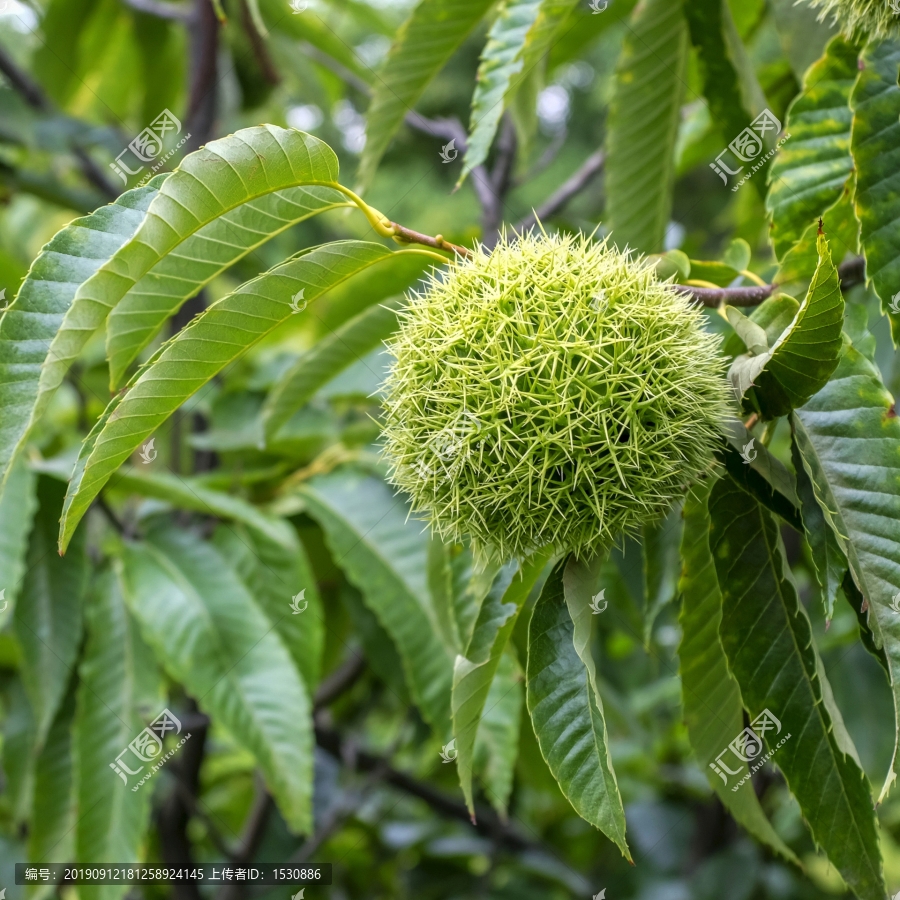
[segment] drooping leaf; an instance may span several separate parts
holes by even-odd
[[[684,505],[684,530],[681,548],[683,568],[679,584],[682,602],[679,620],[682,632],[679,656],[684,716],[692,749],[716,794],[735,820],[757,839],[767,844],[787,859],[795,861],[794,855],[777,834],[765,815],[750,780],[741,781],[749,772],[748,762],[728,753],[730,768],[724,771],[717,760],[743,728],[743,712],[740,689],[728,669],[727,659],[719,637],[719,626],[722,616],[722,598],[709,545],[710,520],[707,505],[713,483],[711,479],[693,486]]]
[[[186,242],[205,228],[240,207],[280,191],[300,187],[337,187],[338,161],[332,150],[320,140],[296,130],[267,125],[248,128],[210,143],[185,157],[177,170],[161,183],[133,237],[87,277],[81,277],[76,294],[53,338],[40,378],[41,394],[53,393],[90,337],[105,323],[110,312],[140,280],[171,253],[182,250]]]
[[[590,651],[591,593],[595,586],[601,560],[588,567],[571,560],[559,563],[547,581],[534,609],[529,628],[526,699],[534,730],[543,756],[563,793],[581,817],[599,829],[618,846],[627,860],[631,858],[625,838],[625,818],[610,756],[602,703],[597,687],[595,666]]]
[[[803,529],[795,480],[786,467],[763,444],[758,442],[738,419],[728,419],[725,424],[725,443],[719,455],[731,477],[770,510],[781,517],[800,533]]]
[[[433,611],[425,606],[428,593],[426,574],[429,537],[422,530],[421,524],[408,519],[408,508],[401,498],[394,496],[386,484],[374,477],[346,470],[310,480],[303,489],[309,512],[323,527],[336,562],[362,594],[365,601],[394,642],[402,660],[408,688],[423,716],[442,740],[450,731],[450,696],[452,680],[452,657],[440,639]]]
[[[710,546],[722,595],[721,640],[755,734],[765,742],[797,802],[814,838],[860,900],[883,900],[885,890],[872,801],[867,779],[843,739],[843,723],[834,720],[814,645],[811,627],[786,565],[776,524],[757,501],[726,477],[714,486],[708,505],[711,519]],[[733,737],[746,756],[756,757],[738,731]]]
[[[75,709],[74,677],[49,730],[43,747],[34,764],[34,788],[29,835],[29,860],[73,859],[74,843],[74,828],[77,808],[75,803],[72,743],[72,727]]]
[[[53,237],[33,263],[14,300],[0,318],[0,406],[4,410],[0,422],[0,477],[4,474],[49,400],[50,394],[39,390],[41,373],[49,357],[48,350],[76,294],[77,288],[131,238],[138,228],[164,176],[157,176],[147,186],[124,193],[112,204],[101,208],[87,217],[76,219]]]
[[[283,537],[277,540],[253,527],[222,524],[214,533],[213,542],[239,574],[242,582],[282,639],[302,676],[310,694],[314,691],[319,679],[324,638],[324,614],[316,582],[306,553],[292,528],[288,526]]]
[[[3,731],[3,771],[5,778],[5,790],[12,818],[17,824],[26,823],[30,820],[34,786],[35,738],[35,725],[33,712],[20,677],[9,680],[4,686],[3,697],[4,710]]]
[[[397,311],[403,303],[402,298],[392,298],[381,304],[367,308],[304,354],[278,381],[270,391],[263,409],[264,426],[267,435],[274,436],[293,414],[307,403],[317,390],[355,361],[362,358],[391,334],[397,327]]]
[[[139,860],[148,824],[153,786],[146,783],[135,789],[162,755],[158,742],[151,741],[141,760],[129,746],[165,708],[162,677],[152,653],[139,634],[136,621],[126,610],[119,581],[111,570],[98,575],[89,591],[86,610],[87,638],[84,658],[81,664],[74,731],[78,817],[76,832],[76,860],[83,863],[107,863]],[[125,886],[93,887],[99,899],[115,900],[128,892]]]
[[[530,558],[522,568],[515,562],[506,565],[497,575],[481,605],[472,635],[464,654],[458,655],[455,660],[451,701],[454,737],[456,741],[458,775],[470,814],[474,816],[474,803],[472,787],[476,739],[482,727],[483,717],[491,688],[520,611],[536,581],[549,559],[548,552]],[[506,794],[501,791],[498,795],[505,802]]]
[[[754,409],[765,419],[777,418],[802,405],[825,385],[838,363],[841,349],[844,305],[837,270],[832,259],[827,240],[820,234],[818,240],[819,263],[808,293],[790,325],[768,352],[756,356],[749,354],[737,358],[731,366],[730,376],[736,397],[745,398],[747,407]]]
[[[60,546],[64,550],[80,518],[109,477],[146,438],[192,395],[241,354],[295,312],[291,301],[300,295],[308,305],[332,287],[373,266],[387,263],[397,254],[420,252],[413,249],[393,252],[377,244],[358,241],[339,241],[312,249],[251,280],[207,309],[158,352],[133,380],[126,394],[113,400],[100,431],[95,427],[82,449],[70,485],[60,531]]]
[[[29,543],[25,575],[20,596],[14,613],[15,631],[22,648],[22,679],[34,711],[37,748],[42,746],[67,688],[76,659],[83,630],[83,599],[88,577],[85,536],[83,532],[76,538],[67,557],[60,557],[55,550],[55,535],[65,487],[53,479],[41,478],[38,484],[38,507]]]
[[[796,97],[787,112],[785,129],[791,136],[773,159],[769,175],[770,186],[766,204],[771,224],[770,232],[777,258],[782,259],[808,228],[840,198],[853,168],[853,161],[850,155],[850,136],[852,115],[849,105],[850,94],[858,74],[857,62],[859,47],[839,35],[830,41],[822,58],[809,69],[804,77],[803,92]]]
[[[405,116],[414,106],[426,87],[492,5],[492,0],[420,0],[397,33],[392,47],[375,83],[373,96],[367,113],[366,143],[357,176],[358,182],[364,189],[370,184],[380,161]]]
[[[768,298],[751,312],[748,318],[763,330],[767,346],[772,346],[793,320],[799,308],[799,303],[791,296],[779,293]],[[724,354],[731,357],[739,355],[746,349],[751,349],[736,331],[727,336],[723,343],[722,348]]]
[[[145,543],[127,544],[123,551],[122,575],[126,602],[140,623],[142,633],[171,678],[181,683],[211,717],[230,732],[234,740],[253,754],[288,826],[295,832],[309,834],[312,826],[312,768],[313,742],[310,699],[302,679],[284,643],[222,555],[215,548],[184,531],[162,528],[153,531]]]
[[[680,117],[688,49],[688,32],[680,0],[647,0],[635,9],[617,67],[608,120],[606,176],[607,220],[612,229],[612,240],[623,250],[625,246],[645,252],[661,251],[671,212],[674,171],[674,151]]]
[[[37,504],[35,491],[36,487],[36,477],[21,458],[12,466],[6,483],[0,487],[0,629],[12,616],[25,572],[25,560],[28,538]]]
[[[882,302],[882,309],[889,316],[894,344],[900,342],[900,314],[892,312],[891,302],[900,290],[900,213],[896,200],[900,187],[900,86],[897,75],[900,64],[900,40],[871,41],[864,49],[861,58],[862,67],[850,99],[853,121],[851,150],[857,181],[855,199],[857,216],[861,224],[861,240],[866,262],[866,276],[873,284]]]
[[[801,453],[795,435],[791,445],[792,461],[796,475],[798,493],[801,503],[803,524],[815,568],[816,577],[821,589],[826,622],[830,622],[833,616],[835,598],[848,570],[847,561],[836,536],[817,502],[813,485],[804,467]],[[792,418],[792,432],[795,430]]]
[[[455,655],[463,652],[464,648],[456,620],[453,592],[451,561],[454,557],[463,551],[462,545],[444,543],[437,535],[432,535],[428,545],[427,568],[428,585],[437,628],[442,641],[449,651]]]
[[[487,157],[499,123],[506,107],[507,96],[513,93],[510,89],[522,72],[524,63],[523,53],[525,45],[535,26],[543,0],[503,0],[489,33],[480,59],[470,117],[469,134],[460,183],[474,168],[483,163]]]
[[[895,526],[900,516],[900,421],[896,416],[893,399],[884,387],[876,366],[850,345],[846,346],[839,366],[826,387],[792,417],[795,438],[805,471],[812,483],[819,506],[849,564],[850,573],[864,599],[863,613],[868,613],[868,622],[877,647],[882,647],[889,667],[896,718],[900,723],[900,619],[890,604],[900,591],[900,537]],[[880,797],[886,796],[897,774],[897,747]]]
[[[682,514],[680,506],[675,506],[666,518],[652,524],[644,524],[643,531],[645,608],[644,613],[644,644],[649,647],[656,619],[661,611],[675,598],[680,564],[679,557],[682,529]]]
[[[169,253],[135,284],[110,312],[107,327],[107,350],[112,391],[121,387],[127,368],[158,332],[167,319],[179,310],[182,304],[222,272],[269,240],[296,224],[322,212],[352,205],[342,194],[330,187],[302,186],[263,195],[234,208],[200,228]]]
[[[478,776],[490,803],[502,817],[506,817],[513,786],[513,779],[519,743],[521,710],[524,698],[523,677],[520,667],[511,651],[506,651],[501,657],[484,706],[484,712],[479,722],[477,744],[475,752]]]
[[[703,91],[706,98],[712,120],[718,127],[725,145],[747,128],[754,117],[745,108],[739,85],[738,75],[729,53],[726,41],[723,18],[728,6],[720,0],[695,0],[685,4],[684,9],[692,44],[696,48],[703,82]]]

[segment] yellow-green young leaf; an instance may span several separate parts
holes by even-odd
[[[166,527],[153,530],[145,543],[127,544],[123,550],[121,571],[126,602],[140,624],[143,635],[170,677],[184,686],[202,708],[255,757],[269,789],[291,831],[308,835],[312,828],[312,760],[314,743],[310,699],[302,678],[280,636],[220,552],[192,534]]]
[[[827,686],[813,640],[812,629],[785,562],[777,525],[767,511],[726,476],[713,487],[709,502],[711,524],[710,545],[722,598],[722,617],[719,630],[730,670],[740,689],[743,706],[747,709],[755,738],[761,738],[784,777],[815,840],[860,900],[883,900],[886,895],[873,804],[868,782],[857,761]],[[762,751],[754,752],[759,742],[739,730],[731,738],[743,755],[758,760]],[[737,756],[730,743],[722,747],[732,761]]]
[[[12,616],[25,572],[25,556],[34,513],[37,507],[35,475],[21,457],[12,465],[7,482],[0,487],[0,591],[2,595],[0,604],[7,604],[0,613],[0,629]]]
[[[410,519],[407,505],[379,479],[349,469],[308,481],[302,492],[309,513],[322,526],[336,562],[346,573],[348,580],[359,589],[366,604],[392,639],[401,657],[406,682],[413,700],[441,740],[449,737],[452,655],[440,638],[434,610],[429,607],[429,594],[426,574],[429,537],[418,523]]]
[[[291,525],[281,522],[286,526],[284,535],[278,540],[252,526],[222,523],[213,534],[213,542],[237,572],[243,583],[282,639],[303,678],[309,693],[313,693],[319,679],[324,638],[324,614],[318,589],[308,557]]]
[[[861,239],[866,262],[866,273],[882,302],[882,308],[889,317],[894,343],[900,343],[900,316],[891,305],[900,288],[900,210],[896,201],[900,188],[900,86],[897,75],[900,64],[900,39],[872,41],[864,48],[861,59],[862,67],[849,102],[854,116],[851,149],[857,179],[856,212],[861,224]]]
[[[70,483],[60,530],[60,547],[64,550],[81,517],[110,476],[145,439],[203,385],[255,343],[301,308],[302,303],[310,304],[334,286],[371,267],[386,264],[399,255],[421,252],[411,249],[392,252],[381,245],[359,241],[341,241],[313,248],[248,282],[207,309],[160,350],[137,375],[124,396],[116,396],[84,444]]]
[[[68,556],[61,558],[55,550],[55,534],[65,486],[53,479],[42,477],[38,483],[38,508],[30,538],[26,562],[26,572],[14,617],[15,631],[22,648],[21,676],[34,711],[37,748],[42,746],[67,688],[80,646],[83,629],[83,601],[89,572],[84,533],[75,541]]]
[[[454,738],[456,742],[458,775],[470,814],[474,816],[472,782],[477,737],[481,732],[492,685],[519,614],[531,590],[550,558],[550,553],[541,553],[530,559],[521,567],[515,561],[506,565],[497,575],[481,605],[470,640],[464,654],[456,655],[451,700]],[[508,795],[503,791],[497,791],[495,785],[496,800],[504,807]]]
[[[467,148],[460,182],[477,166],[483,163],[487,157],[500,120],[512,97],[533,68],[541,62],[548,51],[554,34],[576,5],[577,0],[504,0],[489,32],[488,39],[481,56],[472,103]]]
[[[405,116],[413,107],[425,89],[492,5],[493,0],[421,0],[399,30],[386,60],[374,82],[374,93],[367,113],[366,142],[357,176],[359,185],[364,188],[370,184],[380,161]]]
[[[608,122],[606,177],[607,221],[612,230],[612,239],[622,250],[626,246],[644,252],[661,251],[671,212],[674,174],[674,151],[680,120],[681,102],[685,87],[688,50],[688,33],[681,0],[646,0],[635,9],[617,66]]]
[[[81,666],[74,729],[78,815],[75,860],[82,863],[139,862],[150,815],[150,801],[156,785],[146,783],[134,791],[153,763],[140,762],[128,747],[166,707],[161,674],[149,647],[143,642],[134,618],[127,612],[118,580],[110,570],[98,575],[89,591],[86,609],[87,641]],[[118,900],[128,891],[124,886],[89,887],[90,895],[97,900]],[[118,774],[110,765],[121,763],[134,774]],[[183,728],[179,740],[187,733]]]
[[[128,367],[153,338],[168,318],[175,314],[183,303],[225,270],[269,240],[296,224],[322,212],[352,205],[343,194],[330,187],[304,186],[291,188],[255,198],[231,210],[205,225],[162,259],[132,287],[110,314],[107,325],[107,353],[109,361],[111,390],[118,389],[122,385]]]
[[[631,859],[625,836],[625,818],[610,755],[602,704],[597,687],[595,666],[590,652],[591,596],[603,558],[588,567],[573,560],[560,562],[549,577],[537,602],[529,625],[526,682],[527,705],[541,752],[560,788],[578,814],[599,829],[616,844],[627,859]]]
[[[366,309],[306,352],[279,379],[270,391],[263,408],[264,431],[269,438],[274,437],[291,416],[308,402],[317,390],[355,361],[361,358],[392,334],[397,327],[397,311],[404,302],[402,298],[396,297]]]
[[[853,161],[850,155],[850,136],[852,117],[849,105],[850,94],[857,77],[859,47],[840,35],[830,41],[822,58],[809,69],[804,78],[803,92],[796,97],[787,113],[785,129],[791,136],[772,160],[766,205],[771,225],[770,232],[777,258],[782,259],[808,228],[840,198],[853,168]],[[842,248],[839,253],[840,260],[849,248]]]
[[[266,125],[248,128],[211,143],[185,157],[178,169],[161,184],[134,236],[85,280],[85,276],[72,278],[81,282],[49,349],[41,375],[39,389],[42,395],[53,393],[92,334],[103,325],[112,310],[138,282],[169,254],[179,250],[203,228],[240,207],[280,191],[298,187],[337,187],[338,161],[332,150],[320,140],[295,130]]]
[[[820,234],[817,242],[819,262],[807,295],[792,321],[768,352],[755,356],[748,354],[736,358],[729,373],[737,398],[756,411],[765,419],[777,418],[801,406],[825,385],[838,364],[841,349],[844,305],[837,271],[824,235]]]
[[[848,344],[837,369],[826,387],[792,416],[795,438],[803,463],[823,515],[848,562],[852,578],[864,598],[864,609],[876,646],[882,647],[890,673],[896,718],[900,723],[900,617],[891,604],[900,590],[900,534],[895,524],[900,520],[900,420],[896,416],[893,399],[883,385],[876,366]],[[880,796],[883,800],[898,774],[897,747]]]
[[[77,288],[134,235],[165,176],[157,176],[147,186],[124,193],[114,202],[83,218],[76,219],[55,235],[34,261],[14,300],[0,318],[0,406],[4,410],[0,420],[0,480],[5,476],[11,461],[24,444],[30,431],[50,399],[50,393],[39,391],[41,373],[49,358],[48,350],[76,294]]]
[[[679,619],[683,635],[679,650],[684,718],[692,748],[709,782],[728,811],[752,835],[791,861],[796,861],[793,853],[779,837],[766,817],[750,780],[740,783],[749,772],[748,763],[726,752],[729,760],[726,772],[716,760],[743,729],[743,710],[739,688],[729,671],[726,656],[719,638],[719,626],[722,615],[722,598],[709,545],[710,522],[707,503],[714,481],[708,480],[694,486],[686,499],[684,509],[684,530],[681,548],[683,565],[679,587],[683,602]]]

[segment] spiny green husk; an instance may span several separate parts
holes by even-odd
[[[880,39],[900,35],[900,14],[892,9],[890,0],[807,0],[810,6],[821,10],[819,18],[824,19],[830,15],[832,19],[840,23],[842,29],[847,36],[858,39],[868,37]]]
[[[396,359],[386,383],[384,442],[392,483],[410,495],[414,511],[425,515],[442,536],[453,541],[469,537],[479,556],[505,559],[548,546],[589,556],[644,522],[660,517],[711,462],[711,447],[725,413],[727,392],[717,337],[701,330],[701,314],[657,276],[651,263],[622,254],[607,244],[585,237],[529,235],[509,241],[505,236],[491,254],[478,246],[472,258],[456,263],[411,298],[399,332],[389,347]]]

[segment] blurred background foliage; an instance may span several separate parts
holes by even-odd
[[[605,565],[604,582],[614,615],[597,617],[596,650],[611,739],[635,860],[632,868],[607,839],[575,815],[543,762],[526,713],[522,713],[509,824],[487,811],[473,829],[461,804],[454,766],[442,764],[440,744],[411,705],[394,646],[339,565],[298,490],[309,477],[352,463],[377,474],[377,391],[387,360],[375,349],[324,386],[268,446],[261,441],[261,409],[267,393],[290,364],[345,318],[356,290],[379,291],[378,283],[354,283],[319,302],[315,316],[298,316],[256,347],[189,403],[169,437],[159,441],[154,471],[167,469],[262,504],[294,523],[312,562],[325,616],[322,673],[352,675],[345,691],[319,709],[315,778],[315,837],[304,841],[292,835],[274,807],[253,837],[250,857],[271,862],[295,858],[335,862],[335,886],[306,890],[310,898],[585,898],[605,889],[608,900],[752,900],[841,896],[842,880],[813,846],[779,774],[767,767],[755,786],[778,833],[805,863],[802,873],[751,841],[728,817],[693,758],[682,721],[676,651],[679,635],[675,606],[664,606],[645,644],[643,633],[653,561],[631,540]],[[11,300],[35,255],[65,223],[102,205],[124,189],[108,165],[141,129],[167,107],[182,120],[190,149],[243,127],[266,122],[310,131],[336,149],[344,183],[352,185],[366,138],[364,118],[377,71],[413,4],[399,0],[311,0],[300,13],[281,0],[223,0],[226,21],[217,27],[213,8],[146,0],[0,0],[0,287]],[[518,137],[498,216],[481,205],[472,177],[456,191],[464,154],[446,165],[439,154],[448,140],[417,127],[399,129],[365,197],[396,222],[461,243],[492,236],[484,227],[522,222],[604,145],[618,62],[634,0],[614,0],[598,15],[584,2],[573,8],[504,124]],[[775,269],[760,182],[732,193],[708,166],[729,138],[711,115],[695,46],[689,55],[675,147],[674,199],[663,250],[680,249],[693,259],[719,260],[737,237],[750,244],[753,272],[770,282]],[[215,723],[209,732],[191,803],[180,818],[170,815],[180,760],[155,780],[147,859],[166,859],[167,829],[182,830],[195,861],[223,860],[223,847],[241,847],[260,797],[253,758]],[[858,643],[855,613],[840,601],[827,631],[807,547],[791,532],[787,549],[838,701],[871,781],[879,783],[892,753],[891,698],[882,671]],[[731,0],[728,4],[750,70],[767,105],[780,120],[834,31],[792,0]],[[42,484],[67,473],[78,444],[109,398],[101,338],[94,338],[57,396],[33,441],[43,465]],[[14,676],[23,650],[7,631],[0,638],[4,702],[5,785],[0,802],[0,865],[10,900],[25,894],[12,884],[12,862],[26,860],[30,817],[22,811],[29,774],[15,769],[22,692]],[[204,302],[216,299],[301,248],[342,237],[370,235],[364,219],[337,210],[299,224],[264,245],[210,284]],[[475,77],[491,15],[475,27],[415,106],[428,119],[467,122]],[[858,285],[846,297],[861,333],[871,323],[876,359],[888,386],[897,389],[900,371],[875,295]],[[546,227],[590,231],[605,227],[605,184],[601,173],[552,213]],[[900,888],[900,799],[896,792],[879,809],[888,886]],[[120,516],[148,522],[172,501],[140,498],[127,483],[106,493]],[[789,458],[789,431],[783,422],[770,447]],[[526,616],[522,615],[512,640],[524,660]],[[651,586],[673,600],[677,573]],[[172,702],[184,711],[191,703],[170,683]],[[133,893],[163,897],[170,890],[146,887]],[[501,134],[488,163],[504,153]],[[91,538],[103,544],[103,518]]]

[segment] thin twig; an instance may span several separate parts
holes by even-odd
[[[522,233],[535,225],[539,221],[547,220],[560,211],[597,176],[604,166],[605,162],[605,153],[602,149],[590,156],[570,178],[539,207],[517,224],[514,228],[515,232]]]
[[[358,650],[354,650],[343,664],[331,673],[319,684],[314,697],[314,711],[318,711],[329,705],[356,683],[366,669],[366,661],[364,655]]]
[[[734,306],[754,306],[760,304],[772,294],[775,289],[775,285],[769,285],[738,287],[708,288],[685,285],[674,285],[676,291],[707,307],[715,308],[724,303]]]
[[[441,250],[453,252],[462,257],[470,257],[473,253],[468,249],[445,240],[442,235],[429,236],[405,227],[392,221],[390,224],[394,231],[394,239],[401,243],[417,244]]]

